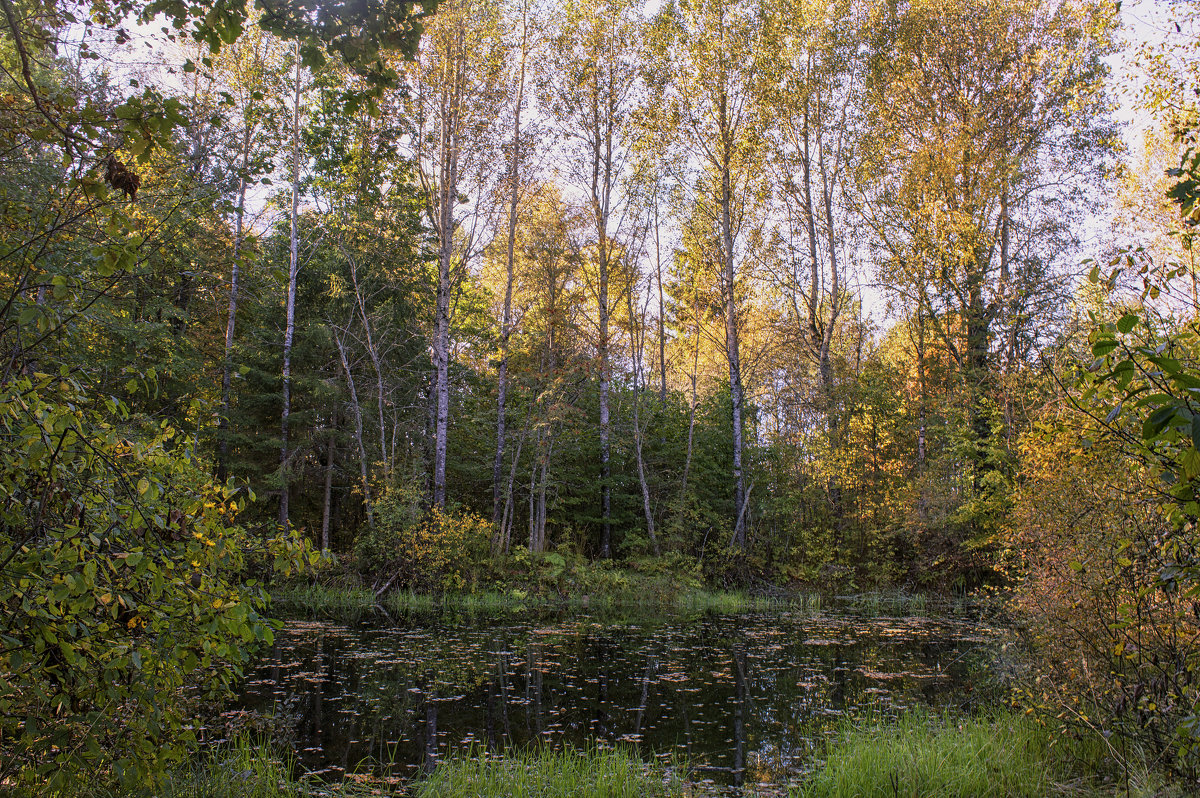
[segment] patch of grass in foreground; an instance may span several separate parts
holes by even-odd
[[[78,773],[65,780],[69,787],[55,792],[44,784],[27,784],[8,791],[0,786],[0,794],[8,798],[334,798],[364,798],[368,795],[378,795],[351,781],[329,785],[314,779],[296,779],[286,760],[278,757],[270,744],[241,739],[205,754],[197,754],[194,759],[160,775],[153,785],[130,789],[113,786],[97,774]]]
[[[416,786],[416,798],[458,798],[462,796],[475,796],[479,798],[653,798],[670,798],[684,795],[684,785],[671,773],[657,765],[649,765],[621,750],[594,750],[584,751],[567,749],[562,751],[542,750],[489,759],[482,756],[450,759],[439,764],[432,774]]]
[[[1095,795],[1078,776],[1081,762],[1099,762],[1101,752],[1083,750],[1075,743],[1069,752],[1063,739],[1055,748],[1050,731],[1023,715],[1000,712],[973,718],[958,718],[912,710],[899,718],[857,727],[848,723],[828,743],[826,762],[801,789],[792,793],[793,798],[873,798],[877,796],[959,798],[1041,798],[1047,795]]]
[[[270,745],[254,746],[245,740],[195,763],[193,767],[174,771],[166,776],[154,792],[155,798],[294,798],[313,795],[307,785],[293,780],[287,764],[271,754]]]

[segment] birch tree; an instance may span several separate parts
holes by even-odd
[[[294,51],[293,95],[292,101],[290,171],[291,183],[289,213],[289,260],[285,307],[285,328],[283,346],[281,435],[280,454],[280,487],[279,524],[286,529],[289,523],[290,468],[289,455],[289,420],[291,408],[291,358],[295,327],[295,307],[299,260],[298,248],[299,242],[298,220],[300,185],[300,169],[301,153],[300,128],[303,76],[298,44]]]
[[[519,209],[528,180],[526,174],[530,159],[527,151],[533,144],[528,128],[521,125],[528,100],[527,90],[531,68],[530,60],[540,39],[536,21],[531,18],[530,0],[517,0],[512,12],[516,29],[513,35],[515,40],[508,50],[512,55],[507,79],[511,108],[507,175],[502,185],[507,202],[506,264],[499,334],[499,355],[497,369],[497,401],[496,450],[493,463],[493,525],[501,526],[505,499],[502,482],[505,450],[507,440],[507,405],[509,350],[513,327],[514,265]]]
[[[740,348],[738,295],[743,211],[751,198],[753,172],[759,155],[759,124],[763,106],[760,86],[767,43],[762,17],[755,7],[719,0],[687,0],[667,7],[655,21],[652,45],[669,69],[664,106],[676,132],[688,151],[695,176],[682,186],[694,194],[694,207],[708,210],[716,234],[732,418],[731,473],[735,497],[733,546],[746,549],[746,487],[743,470],[745,398]]]
[[[478,251],[488,210],[482,199],[492,164],[493,124],[502,109],[502,43],[496,6],[476,0],[461,0],[441,6],[429,25],[416,60],[408,67],[410,97],[407,110],[413,121],[412,145],[426,204],[428,222],[436,237],[438,273],[432,351],[434,374],[432,389],[433,440],[432,503],[441,508],[446,502],[446,458],[450,407],[451,299],[471,257]]]
[[[621,296],[610,297],[610,278],[614,265],[614,252],[628,222],[626,197],[622,190],[632,152],[633,132],[632,112],[637,101],[638,76],[637,43],[640,21],[634,6],[627,0],[573,0],[564,7],[542,81],[545,105],[566,138],[564,172],[575,188],[584,193],[590,211],[596,267],[595,303],[597,314],[596,358],[598,362],[601,513],[600,556],[612,557],[611,488],[611,315],[621,303]]]

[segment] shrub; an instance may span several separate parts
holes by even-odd
[[[361,535],[355,550],[362,568],[380,575],[394,586],[415,589],[446,591],[472,588],[478,583],[490,560],[491,523],[478,515],[462,510],[440,510],[435,507],[413,520],[406,502],[397,501],[390,490],[378,503],[374,528]]]
[[[0,391],[0,608],[0,782],[17,780],[59,789],[68,772],[98,772],[125,785],[148,780],[182,755],[193,734],[187,724],[196,699],[226,693],[257,644],[271,643],[272,628],[261,614],[269,598],[260,585],[243,579],[250,557],[268,557],[278,569],[289,570],[317,557],[293,534],[258,539],[234,521],[247,499],[231,488],[216,485],[195,460],[189,445],[167,424],[139,424],[116,399],[94,402],[72,379],[38,375],[11,380]]]

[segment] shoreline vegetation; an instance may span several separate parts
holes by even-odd
[[[972,716],[926,710],[845,719],[814,756],[812,772],[783,792],[774,787],[743,783],[743,795],[797,798],[884,798],[888,796],[923,796],[942,798],[1047,798],[1054,796],[1085,798],[1182,798],[1186,793],[1165,787],[1145,762],[1135,757],[1120,758],[1097,741],[1063,737],[1025,712],[992,708]],[[332,798],[473,796],[479,798],[701,798],[725,794],[682,761],[645,761],[630,749],[600,745],[582,749],[529,749],[498,752],[472,751],[445,758],[429,773],[410,779],[357,772],[333,782],[303,772],[266,742],[242,738],[216,748],[165,774],[156,786],[132,793],[89,789],[81,778],[74,787],[45,798]],[[33,794],[16,792],[13,798],[33,798]]]
[[[356,555],[325,562],[323,566],[303,576],[275,580],[271,586],[272,612],[286,616],[347,618],[373,613],[391,616],[453,612],[475,615],[503,615],[527,612],[612,612],[634,610],[644,613],[681,612],[737,613],[794,610],[816,612],[828,607],[871,614],[916,615],[931,610],[960,614],[988,603],[984,598],[970,598],[958,591],[927,592],[899,586],[866,587],[844,579],[840,591],[820,590],[812,584],[783,585],[762,580],[730,589],[703,578],[695,567],[671,557],[643,557],[621,563],[590,562],[569,552],[532,555],[522,549],[514,555],[459,567],[455,577],[419,582],[375,578],[382,590],[371,583],[371,569]]]
[[[398,589],[379,596],[362,585],[326,585],[321,583],[296,582],[283,585],[272,591],[272,609],[287,616],[353,618],[373,612],[393,616],[454,612],[472,615],[503,615],[533,611],[556,612],[599,612],[636,610],[648,613],[675,612],[709,612],[727,614],[747,612],[798,611],[817,612],[834,604],[842,609],[873,614],[920,615],[933,605],[962,612],[973,603],[960,597],[931,596],[899,590],[826,595],[813,591],[780,591],[768,594],[746,591],[688,587],[673,593],[644,593],[634,589],[600,592],[540,595],[518,588],[493,588],[472,592],[424,593]]]

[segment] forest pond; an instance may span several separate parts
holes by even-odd
[[[637,746],[643,757],[687,758],[692,779],[734,792],[742,784],[782,788],[802,777],[823,737],[844,713],[970,703],[995,655],[999,632],[966,616],[929,611],[921,616],[891,617],[831,609],[718,615],[700,614],[618,619],[575,614],[536,620],[431,617],[351,623],[293,620],[277,634],[275,646],[247,676],[240,707],[277,715],[286,735],[290,732],[301,766],[330,775],[372,769],[407,778],[450,754],[543,743],[555,746],[584,746],[590,743]]]

